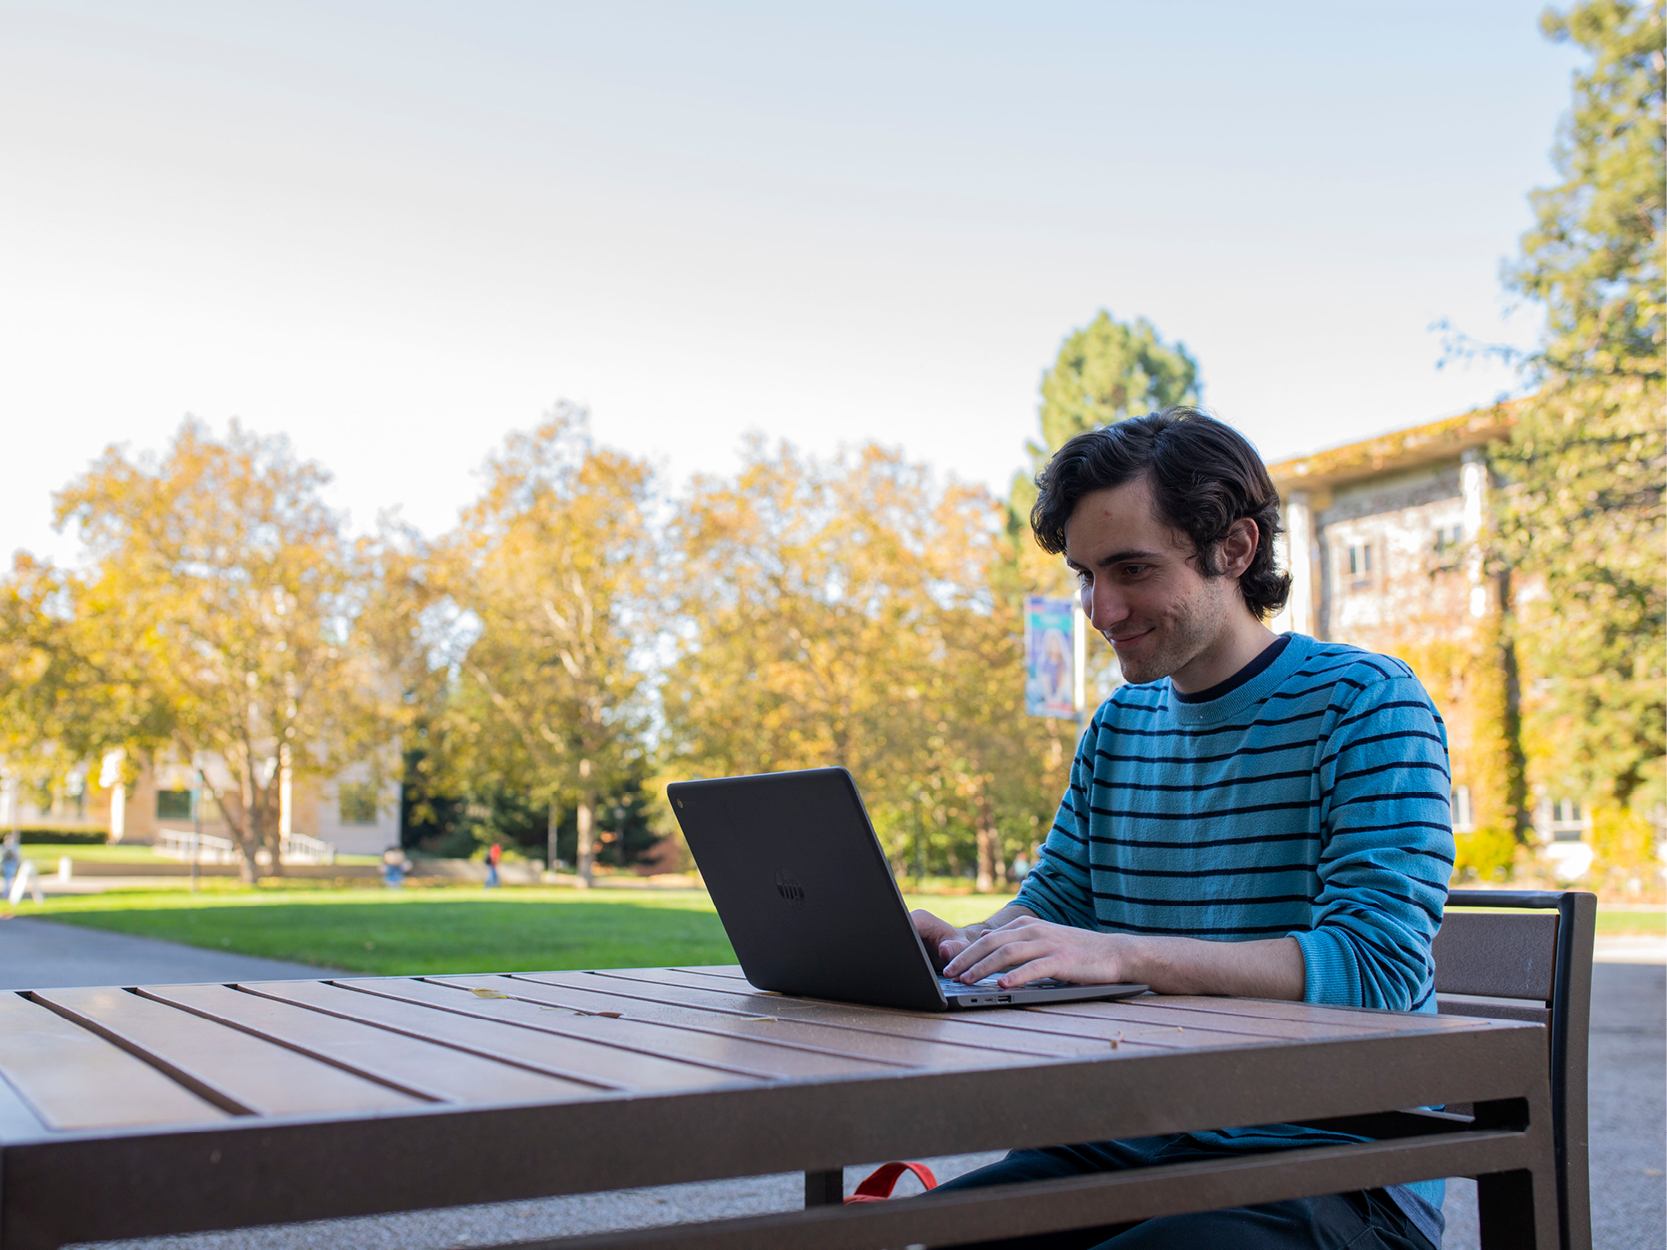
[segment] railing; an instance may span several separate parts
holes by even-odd
[[[156,832],[154,847],[156,853],[185,862],[204,864],[238,864],[242,862],[242,853],[234,841],[228,838],[209,834],[198,834],[192,831],[159,827]],[[289,834],[280,839],[281,862],[300,864],[331,864],[335,863],[336,849],[333,844],[307,835]],[[261,852],[258,859],[265,863],[265,852]]]
[[[336,849],[334,845],[317,838],[293,833],[283,836],[280,842],[280,857],[284,863],[316,864],[331,864],[335,862]]]
[[[214,835],[196,833],[192,831],[158,827],[153,848],[155,853],[186,862],[195,862],[201,864],[237,864],[241,862],[241,854],[235,843],[230,839]]]

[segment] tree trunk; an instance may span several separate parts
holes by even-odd
[[[547,854],[546,863],[547,871],[554,873],[557,867],[557,845],[559,821],[559,803],[553,796],[549,804],[547,830]]]
[[[1522,738],[1521,681],[1515,635],[1516,629],[1511,571],[1507,568],[1498,575],[1496,588],[1499,604],[1498,656],[1503,675],[1503,698],[1501,731],[1505,750],[1505,805],[1516,840],[1521,844],[1528,844],[1533,816],[1528,795],[1526,760]]]
[[[582,793],[577,810],[577,823],[578,841],[576,859],[580,888],[587,888],[591,885],[594,861],[594,813],[596,794],[592,789]]]
[[[999,839],[987,798],[980,793],[977,803],[976,831],[977,865],[976,889],[980,894],[994,893],[999,862]]]

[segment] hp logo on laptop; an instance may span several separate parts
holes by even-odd
[[[799,882],[782,870],[778,870],[775,883],[778,894],[791,906],[802,906],[805,896],[804,888]]]

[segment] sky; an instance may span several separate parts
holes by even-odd
[[[481,460],[563,398],[589,407],[596,439],[653,460],[671,491],[697,472],[733,472],[749,430],[823,455],[871,439],[1003,494],[1037,428],[1038,384],[1065,336],[1104,307],[1121,320],[1143,316],[1200,361],[1204,402],[1274,460],[1462,412],[1511,391],[1516,379],[1494,363],[1442,367],[1442,318],[1479,340],[1531,345],[1541,320],[1502,291],[1498,270],[1531,220],[1525,193],[1554,179],[1549,153],[1577,54],[1539,36],[1539,0],[1287,3],[708,3],[373,0],[0,1],[0,547],[71,559],[73,540],[52,530],[52,498],[110,444],[160,451],[186,414],[278,435],[335,473],[329,496],[362,531],[386,509],[438,536],[479,489]]]

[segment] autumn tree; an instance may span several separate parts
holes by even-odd
[[[642,672],[632,656],[643,634],[643,594],[653,555],[647,512],[651,476],[645,463],[592,444],[583,410],[564,405],[530,433],[515,433],[487,464],[484,494],[466,513],[437,564],[441,585],[469,633],[454,662],[457,676],[433,736],[441,765],[433,784],[459,793],[496,785],[546,807],[553,832],[564,800],[577,804],[579,877],[588,886],[595,859],[598,796],[626,783],[643,748]]]
[[[119,749],[133,762],[165,753],[206,765],[208,787],[242,852],[245,876],[253,881],[265,859],[278,872],[282,781],[333,773],[352,760],[380,761],[393,735],[394,704],[373,660],[354,640],[359,554],[343,535],[341,519],[320,498],[329,477],[318,465],[296,461],[283,438],[263,439],[234,422],[223,440],[198,421],[186,420],[161,458],[134,458],[115,446],[54,498],[58,525],[75,525],[88,555],[83,567],[65,571],[20,558],[5,588],[9,656],[3,706],[10,740],[50,741],[77,758]]]
[[[992,889],[1004,863],[1003,828],[1027,845],[1058,796],[1042,775],[1048,766],[1047,728],[1022,715],[1023,659],[1018,615],[990,593],[990,576],[1003,565],[1001,507],[985,491],[956,484],[938,489],[925,468],[872,445],[827,464],[754,443],[734,480],[699,479],[673,525],[678,557],[671,610],[681,627],[680,648],[663,684],[668,768],[674,775],[709,775],[842,765],[854,774],[894,863],[905,863],[912,838],[923,830],[953,861],[963,855],[962,832],[971,833],[980,886]]]
[[[1561,182],[1531,194],[1536,220],[1505,276],[1510,287],[1546,308],[1547,333],[1525,368],[1537,391],[1519,405],[1520,422],[1494,466],[1511,487],[1498,521],[1497,565],[1521,585],[1539,583],[1545,593],[1520,596],[1520,620],[1510,622],[1540,693],[1524,697],[1547,777],[1614,808],[1642,808],[1667,798],[1664,686],[1663,491],[1667,484],[1667,445],[1663,436],[1664,275],[1661,232],[1664,212],[1664,23],[1660,5],[1591,0],[1541,19],[1547,37],[1580,46],[1592,60],[1574,76],[1572,111],[1565,117],[1553,157]]]

